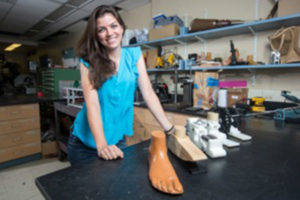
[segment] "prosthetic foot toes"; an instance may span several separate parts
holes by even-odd
[[[151,144],[149,150],[149,178],[151,183],[153,187],[162,192],[170,194],[182,194],[184,190],[180,182],[172,165],[169,160],[167,153],[166,140],[165,134],[160,131],[152,131],[152,137]]]

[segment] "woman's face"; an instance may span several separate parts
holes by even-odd
[[[99,42],[101,42],[101,44],[109,50],[113,50],[117,48],[121,45],[121,43],[123,32],[124,31],[122,27],[117,20],[112,14],[108,13],[105,14],[97,19],[96,21],[97,25],[97,33]]]

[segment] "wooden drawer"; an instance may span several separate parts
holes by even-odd
[[[170,123],[174,124],[174,118],[175,114],[170,112],[166,112],[166,115],[168,119],[170,122]]]
[[[163,131],[163,130],[160,126],[146,125],[145,128],[145,137],[144,135],[145,140],[152,138],[151,137],[152,130],[153,131],[159,130]]]
[[[135,121],[139,121],[143,123],[145,122],[145,116],[144,114],[146,110],[147,109],[141,108],[134,107],[134,119]]]
[[[149,110],[145,110],[144,112],[145,120],[145,124],[156,126],[160,126],[160,125],[157,120],[156,120],[152,114]]]
[[[149,110],[148,109],[144,111],[145,121],[145,123],[151,125],[156,126],[160,126],[160,124],[158,122]],[[171,123],[173,124],[174,122],[174,114],[169,112],[165,112],[166,116],[170,122]]]
[[[126,142],[127,146],[128,146],[139,143],[145,140],[144,138],[145,134],[145,130],[143,126],[139,127],[136,127],[135,125],[134,130],[134,135],[131,137],[126,137]]]
[[[22,105],[10,106],[6,106],[0,107],[0,121],[5,120],[10,120],[14,119],[27,118],[38,117],[39,115],[39,105],[37,104],[30,104],[26,105]]]
[[[36,118],[23,119],[19,119],[8,121],[0,121],[0,135],[2,135],[8,133],[18,132],[23,131],[35,129],[39,129],[40,127],[40,123],[39,118],[38,118],[34,117]]]
[[[147,140],[151,138],[151,132],[155,130],[161,130],[163,129],[159,127],[161,126],[145,125],[145,127],[141,128],[137,128],[134,133],[134,136],[132,137],[126,137],[126,143],[128,146],[131,145],[142,142],[143,141]]]
[[[144,122],[139,121],[141,120],[135,119],[134,122],[134,124],[133,128],[135,129],[136,128],[140,128],[144,127]]]
[[[145,140],[144,138],[145,136],[145,132],[144,123],[139,120],[140,119],[135,118],[134,123],[134,128],[133,126],[134,134],[132,137],[126,137],[126,145],[128,146],[139,143]],[[144,112],[143,109],[142,112]]]
[[[132,136],[133,137],[127,136],[125,136],[126,146],[130,146],[136,144],[140,142],[136,137]]]
[[[41,139],[40,138],[40,130],[38,129],[34,129],[36,130],[31,130],[23,132],[4,134],[6,135],[0,135],[0,149],[11,147],[23,144],[34,143],[40,143]]]
[[[187,118],[194,117],[190,115],[186,115],[176,114],[174,116],[174,125],[176,125],[185,126],[186,124]]]
[[[20,158],[31,155],[36,153],[40,153],[41,151],[41,143],[30,143],[32,144],[28,144],[20,145],[16,147],[7,148],[3,149],[0,149],[0,162],[3,162],[15,159]]]

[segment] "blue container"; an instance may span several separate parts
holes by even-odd
[[[184,34],[188,33],[188,27],[183,26],[181,27],[180,28],[180,35],[186,35]]]
[[[186,61],[182,59],[180,60],[179,61],[179,65],[178,69],[183,70],[184,70],[186,65]]]
[[[156,27],[163,26],[174,23],[181,27],[184,26],[184,23],[178,16],[174,15],[176,16],[172,16],[166,17],[165,15],[161,14],[162,15],[158,15],[152,18],[154,20],[153,27],[156,28]]]

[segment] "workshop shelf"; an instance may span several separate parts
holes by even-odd
[[[225,66],[206,67],[192,67],[189,69],[178,69],[178,72],[200,71],[210,71],[229,70],[240,70],[245,69],[249,70],[253,69],[271,69],[278,68],[276,69],[285,68],[300,68],[300,63],[289,63],[287,64],[274,64],[256,65],[243,65]],[[148,69],[147,72],[174,72],[174,68],[169,68],[167,69]]]
[[[235,35],[246,34],[254,34],[261,31],[272,30],[282,28],[280,27],[296,26],[300,25],[300,13],[297,14],[280,17],[270,19],[253,21],[240,24],[234,25],[218,28],[202,31],[190,33],[183,34],[172,37],[165,38],[157,40],[149,41],[141,43],[138,43],[126,46],[124,47],[131,47],[140,46],[143,48],[155,48],[159,46],[182,44],[186,44],[195,42],[200,41],[204,41],[207,39],[211,39]]]

